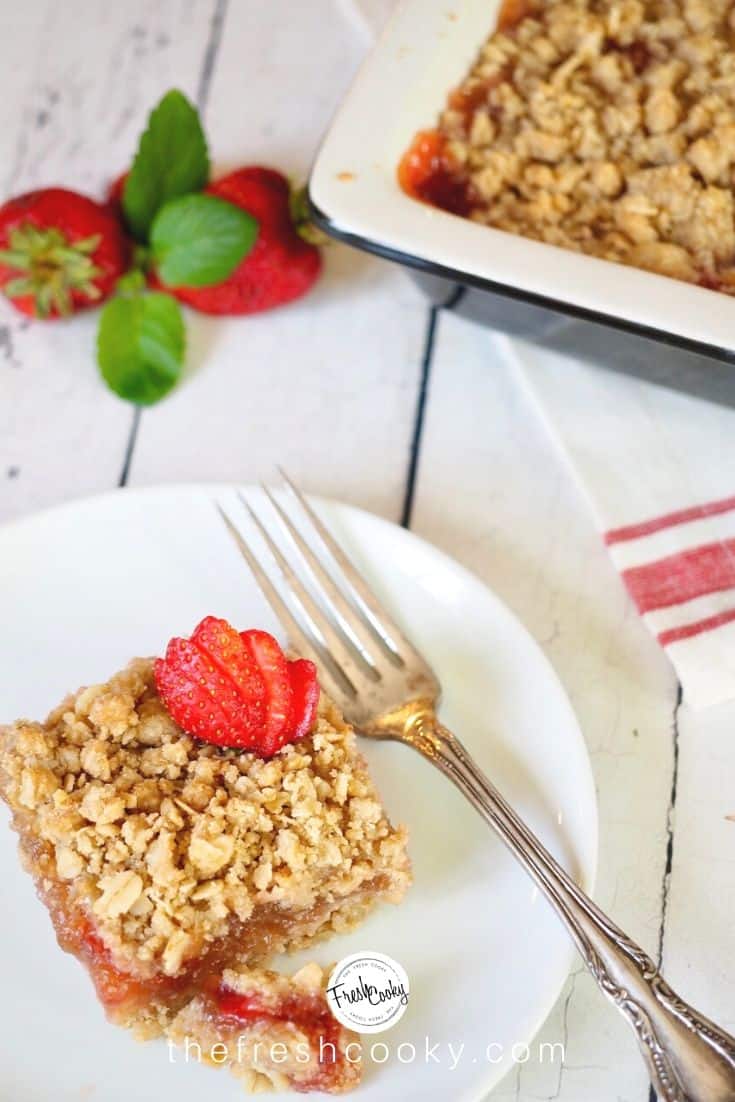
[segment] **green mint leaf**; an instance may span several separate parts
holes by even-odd
[[[166,201],[174,197],[201,190],[206,185],[209,174],[209,163],[206,140],[198,114],[195,108],[179,90],[170,90],[149,116],[147,127],[141,137],[136,155],[124,186],[122,201],[124,215],[130,229],[138,240],[145,241],[155,214]]]
[[[111,389],[122,398],[140,405],[150,405],[162,398],[172,389],[180,377],[185,347],[185,331],[180,305],[165,293],[151,293],[132,297],[115,297],[106,304],[101,314],[97,342],[97,358],[100,372]]]
[[[151,249],[157,272],[162,282],[169,286],[201,287],[219,283],[227,278],[253,246],[258,233],[258,223],[250,214],[233,204],[211,195],[199,194],[186,196],[169,201],[157,214],[151,229]]]

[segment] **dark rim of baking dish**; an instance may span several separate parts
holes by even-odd
[[[396,263],[467,286],[551,310],[583,320],[606,326],[730,364],[735,364],[735,351],[683,337],[658,329],[585,308],[560,300],[525,291],[452,268],[394,248],[343,229],[318,207],[309,191],[308,200],[312,219],[317,226],[336,240]]]

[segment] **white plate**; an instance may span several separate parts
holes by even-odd
[[[512,1046],[529,1044],[557,997],[573,960],[570,945],[553,914],[501,845],[442,776],[405,748],[364,742],[365,752],[392,817],[409,825],[416,883],[401,908],[384,907],[355,934],[320,945],[309,954],[325,964],[362,948],[386,952],[404,964],[411,981],[411,1003],[398,1027],[377,1038],[391,1049],[387,1063],[370,1068],[357,1096],[365,1102],[403,1102],[407,1099],[476,1102],[512,1064]],[[212,506],[213,497],[238,508],[230,487],[212,486],[123,491],[52,510],[0,530],[0,704],[2,719],[43,716],[69,689],[107,677],[134,655],[160,652],[171,635],[189,632],[206,613],[222,615],[237,625],[278,629]],[[460,735],[522,814],[588,889],[593,881],[597,844],[597,805],[585,746],[565,693],[541,651],[505,607],[472,575],[429,545],[392,524],[347,506],[324,503],[319,508],[438,672],[444,687],[443,719]],[[82,968],[56,947],[47,916],[20,868],[4,812],[0,835],[0,972],[3,987],[0,1098],[20,1102],[201,1102],[202,1098],[236,1102],[242,1091],[228,1073],[170,1060],[165,1044],[136,1045],[127,1033],[106,1024]],[[401,1064],[396,1047],[404,1041],[417,1045],[417,1060]],[[425,1037],[438,1046],[439,1064],[425,1060]],[[447,1044],[466,1046],[454,1071]]]
[[[481,286],[492,284],[544,298],[553,309],[567,306],[589,312],[600,321],[610,318],[717,349],[734,350],[733,304],[727,295],[476,224],[409,198],[398,185],[396,171],[401,157],[418,131],[434,126],[451,90],[462,81],[497,22],[500,0],[402,0],[336,114],[317,157],[309,183],[309,196],[326,223],[355,243],[419,267]]]

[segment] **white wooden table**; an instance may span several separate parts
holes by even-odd
[[[281,461],[307,489],[358,504],[409,526],[473,569],[511,606],[544,648],[566,686],[587,737],[599,789],[601,841],[598,899],[663,963],[670,981],[723,1025],[735,1031],[735,945],[732,922],[735,887],[735,826],[724,818],[735,809],[735,706],[693,715],[679,705],[677,684],[666,659],[642,626],[607,558],[583,499],[518,374],[503,363],[490,335],[445,311],[434,315],[402,271],[340,247],[329,250],[326,277],[313,295],[293,308],[259,318],[217,322],[191,315],[188,378],[169,400],[139,416],[103,388],[93,363],[94,316],[57,324],[30,324],[0,303],[0,521],[88,493],[165,481],[263,478]],[[179,86],[200,104],[218,167],[267,161],[305,175],[319,136],[370,41],[349,0],[130,0],[121,6],[91,0],[28,0],[0,6],[0,192],[3,196],[54,182],[101,195],[105,184],[126,166],[148,109],[168,87]],[[542,1038],[567,1045],[564,1064],[524,1063],[495,1094],[496,1099],[559,1099],[563,1102],[648,1102],[648,1085],[631,1036],[581,969],[572,975]]]

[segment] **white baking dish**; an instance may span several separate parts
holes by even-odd
[[[526,299],[537,304],[620,327],[724,359],[735,359],[735,301],[729,296],[650,273],[590,257],[475,224],[407,197],[398,185],[395,168],[416,131],[433,125],[449,91],[460,82],[497,20],[499,0],[402,0],[381,38],[366,61],[335,118],[319,152],[308,188],[316,219],[333,235],[408,265],[484,289]]]

